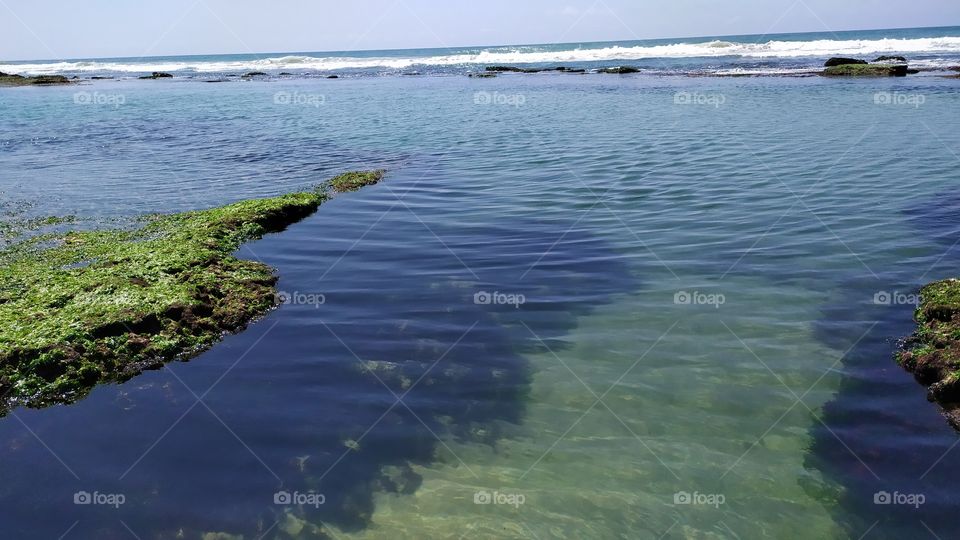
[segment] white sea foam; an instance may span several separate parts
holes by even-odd
[[[345,69],[405,69],[414,66],[447,66],[487,64],[564,63],[599,61],[621,61],[657,58],[701,58],[705,57],[788,58],[819,57],[838,55],[869,55],[889,53],[922,54],[960,53],[960,37],[909,39],[785,41],[770,41],[762,43],[743,43],[720,41],[630,47],[618,46],[588,49],[547,50],[531,47],[485,50],[475,54],[458,54],[437,56],[359,57],[290,55],[256,60],[178,62],[168,61],[93,61],[38,63],[0,65],[0,70],[14,73],[47,74],[69,72],[126,72],[135,73],[155,71],[217,73],[250,70],[314,70],[325,71]]]

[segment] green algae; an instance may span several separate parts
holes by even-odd
[[[9,74],[0,72],[0,86],[20,86],[37,85],[41,86],[70,84],[70,80],[63,76],[58,75],[48,76],[50,75],[38,76],[23,76],[15,74]]]
[[[237,258],[232,254],[242,243],[276,232],[312,214],[329,197],[328,186],[339,192],[352,191],[383,179],[383,170],[342,174],[317,190],[264,199],[247,200],[219,208],[173,214],[148,216],[141,227],[130,230],[103,230],[42,234],[28,238],[0,251],[0,380],[1,414],[13,405],[41,406],[80,399],[98,383],[122,381],[169,361],[192,357],[219,341],[225,333],[236,332],[277,305],[274,270],[262,263]],[[47,218],[43,224],[61,223]]]
[[[338,193],[346,193],[356,191],[366,186],[378,183],[387,172],[383,170],[375,170],[373,171],[351,172],[340,175],[327,182],[327,187]]]
[[[918,381],[929,387],[928,398],[942,406],[949,421],[955,428],[960,429],[960,279],[950,279],[929,284],[921,289],[921,302],[915,314],[918,327],[914,335],[906,340],[903,349],[897,353],[897,361],[905,368],[914,373]]]
[[[900,64],[845,64],[828,67],[824,70],[823,75],[828,76],[863,77],[898,77],[907,76],[908,66]]]

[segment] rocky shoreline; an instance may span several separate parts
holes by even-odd
[[[834,78],[893,77],[904,77],[910,75],[939,72],[945,78],[955,79],[960,78],[960,66],[946,67],[910,67],[907,57],[884,55],[871,60],[841,57],[833,57],[826,61],[822,68],[801,69],[787,72],[684,72],[670,73],[628,65],[616,65],[592,68],[563,66],[535,66],[491,65],[464,74],[471,78],[493,78],[507,74],[542,74],[547,73],[585,75],[593,74],[614,75],[647,74],[661,76],[712,77],[722,78],[741,77],[807,77],[822,76]],[[297,76],[291,72],[270,73],[262,71],[221,74],[212,80],[197,74],[177,75],[165,72],[154,72],[133,77],[142,80],[160,80],[186,77],[200,79],[204,82],[250,81],[254,80],[265,81]],[[57,85],[79,82],[78,77],[69,78],[59,75],[30,76],[12,75],[0,72],[0,86]],[[342,75],[318,73],[303,73],[303,77],[337,79]],[[111,76],[96,75],[83,80],[95,81],[116,78]],[[403,75],[418,75],[420,72],[404,72]]]
[[[248,200],[209,210],[151,216],[136,230],[100,230],[38,235],[16,242],[0,252],[0,417],[17,405],[37,407],[79,400],[99,383],[124,381],[146,370],[160,368],[165,362],[190,359],[216,343],[227,333],[237,332],[278,305],[273,268],[261,263],[237,258],[233,254],[241,244],[284,229],[313,213],[333,194],[350,192],[381,181],[385,173],[379,170],[343,174],[310,192],[295,193],[273,198]]]
[[[904,368],[914,374],[918,382],[928,387],[928,399],[941,406],[948,421],[955,429],[960,430],[960,279],[950,279],[929,284],[921,289],[921,302],[914,316],[918,327],[915,333],[904,341],[896,356],[897,362]]]

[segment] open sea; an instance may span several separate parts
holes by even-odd
[[[956,275],[960,256],[960,82],[945,68],[960,65],[960,27],[512,47],[149,58],[79,59],[0,63],[3,73],[77,75],[76,86],[0,88],[0,211],[6,220],[73,215],[79,227],[121,226],[143,214],[197,209],[304,189],[346,170],[386,168],[382,184],[333,200],[299,224],[241,248],[239,255],[275,266],[288,303],[195,359],[98,389],[75,405],[15,410],[0,420],[0,539],[602,539],[959,538],[960,440],[918,383],[892,360],[899,339],[910,334],[918,287]],[[905,79],[841,79],[802,75],[836,54],[871,59],[882,54],[905,54],[922,73]],[[551,72],[467,78],[491,65],[585,69],[585,73]],[[620,64],[638,67],[641,73],[619,76],[591,71]],[[169,79],[138,80],[153,71],[170,72]]]

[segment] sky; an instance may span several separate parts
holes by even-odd
[[[960,0],[910,0],[909,5],[891,0],[552,0],[213,0],[0,0],[0,60],[53,59],[266,52],[298,52],[606,41],[676,37],[960,25]]]

